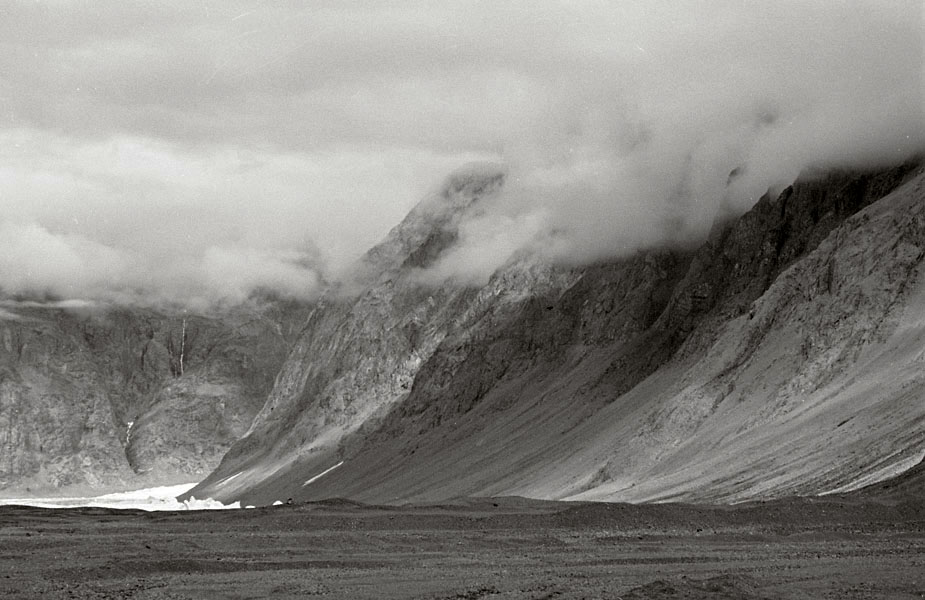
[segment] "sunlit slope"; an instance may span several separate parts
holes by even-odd
[[[496,297],[479,290],[478,310],[445,324],[439,343],[412,373],[409,393],[320,452],[311,451],[312,442],[279,444],[279,438],[250,439],[259,457],[219,471],[200,493],[254,503],[339,496],[377,502],[436,500],[462,495],[523,495],[532,497],[638,501],[667,499],[725,501],[846,489],[888,477],[919,458],[924,449],[925,404],[920,373],[925,347],[925,280],[919,275],[925,248],[925,195],[921,168],[908,166],[876,173],[835,174],[794,185],[777,198],[765,198],[749,213],[716,231],[700,249],[646,252],[614,262],[580,269],[552,268],[523,263],[510,265],[491,280]],[[222,478],[252,479],[222,497]],[[320,427],[317,439],[329,440],[331,428]],[[318,405],[303,394],[303,402],[319,415]],[[392,315],[406,308],[392,303]],[[264,460],[271,446],[275,462]]]
[[[897,192],[844,223],[813,252],[783,273],[747,314],[727,322],[703,356],[679,367],[673,386],[653,397],[628,428],[610,406],[582,434],[588,441],[580,459],[602,464],[599,479],[563,489],[562,494],[572,498],[646,500],[733,500],[847,489],[888,477],[920,460],[925,452],[925,283],[921,273],[925,250],[925,193],[921,174]],[[546,483],[534,487],[540,494]]]
[[[892,503],[912,502],[921,505],[921,500],[925,493],[925,457],[920,462],[896,476],[867,486],[856,491],[849,492],[851,496],[863,499],[869,499]]]

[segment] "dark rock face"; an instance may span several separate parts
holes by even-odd
[[[0,489],[5,493],[46,493],[91,491],[196,480],[215,467],[224,451],[245,432],[266,396],[306,313],[306,307],[293,303],[269,302],[259,307],[240,308],[209,316],[162,313],[156,310],[103,307],[67,308],[55,305],[6,301],[0,320],[0,448]]]
[[[829,174],[802,180],[776,198],[764,197],[747,215],[718,227],[699,248],[640,252],[616,261],[579,268],[543,264],[525,256],[501,269],[481,288],[421,285],[415,270],[432,263],[455,239],[456,224],[500,186],[502,176],[484,173],[451,181],[440,196],[424,202],[366,257],[365,278],[350,295],[333,293],[316,308],[252,428],[193,494],[254,503],[341,496],[376,502],[443,499],[451,496],[517,494],[543,498],[728,500],[827,491],[886,469],[895,456],[908,456],[925,448],[917,423],[925,419],[925,408],[909,399],[918,377],[890,371],[907,368],[914,337],[925,330],[914,318],[925,239],[921,166],[912,164],[876,172]],[[880,394],[867,397],[869,381],[879,377],[905,382],[880,386]],[[887,410],[895,410],[902,423],[882,417]]]
[[[775,199],[765,196],[751,210],[736,221],[719,230],[696,253],[688,275],[677,291],[674,304],[664,317],[667,321],[664,326],[685,332],[693,329],[697,321],[707,317],[718,321],[737,317],[748,311],[752,305],[787,267],[816,248],[838,226],[849,216],[890,193],[909,175],[914,167],[910,164],[894,169],[872,173],[829,173],[799,182],[787,188]],[[688,351],[697,351],[695,345]]]

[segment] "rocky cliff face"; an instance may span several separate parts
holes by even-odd
[[[198,480],[215,467],[223,454],[247,429],[272,386],[273,379],[297,334],[307,311],[304,305],[272,301],[210,315],[167,313],[155,310],[6,300],[0,312],[0,490],[5,495],[96,491]]]
[[[536,497],[620,500],[733,500],[835,490],[870,483],[925,452],[921,343],[925,338],[925,281],[918,276],[925,251],[925,176],[917,163],[877,172],[832,174],[804,179],[775,198],[765,197],[745,216],[721,225],[700,248],[640,252],[628,258],[578,269],[542,264],[525,256],[500,270],[484,288],[424,286],[415,274],[455,241],[457,222],[490,198],[504,177],[485,171],[452,178],[443,193],[425,202],[368,255],[362,277],[349,293],[332,292],[315,310],[252,427],[193,494],[254,503],[339,496],[378,502],[443,499],[451,496],[516,494]]]

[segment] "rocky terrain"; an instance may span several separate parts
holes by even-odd
[[[353,282],[330,292],[314,311],[250,429],[192,495],[267,505],[275,500],[344,497],[379,503],[430,501],[472,495],[620,501],[734,501],[844,491],[878,481],[915,464],[925,453],[922,346],[925,335],[925,281],[919,276],[925,251],[925,172],[916,161],[891,169],[810,173],[777,196],[764,196],[746,215],[717,225],[700,247],[661,248],[581,268],[552,264],[519,255],[482,287],[427,283],[419,274],[453,244],[460,224],[503,187],[503,173],[481,170],[454,174],[441,192],[426,200],[366,257]]]
[[[84,493],[198,480],[216,466],[223,453],[245,432],[262,404],[308,310],[304,305],[273,300],[207,314],[72,303],[27,301],[5,300],[0,309],[0,491],[4,495]]]

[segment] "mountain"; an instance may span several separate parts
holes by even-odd
[[[925,281],[920,275],[925,254],[925,172],[919,160],[890,169],[809,173],[777,196],[765,195],[746,215],[717,225],[700,247],[648,249],[626,257],[583,267],[556,265],[522,254],[494,274],[485,286],[428,283],[419,275],[455,243],[460,223],[482,209],[504,185],[504,173],[484,167],[455,174],[367,254],[350,284],[335,288],[315,307],[251,427],[191,495],[253,504],[338,497],[381,503],[433,501],[459,496],[518,495],[538,498],[625,501],[735,501],[849,490],[881,480],[915,464],[925,453],[924,401]]]
[[[298,334],[309,307],[300,303],[270,299],[209,314],[81,303],[7,299],[0,303],[0,449],[0,490],[4,495],[83,493],[195,481],[215,467],[232,442],[245,433],[272,387],[273,379]]]

